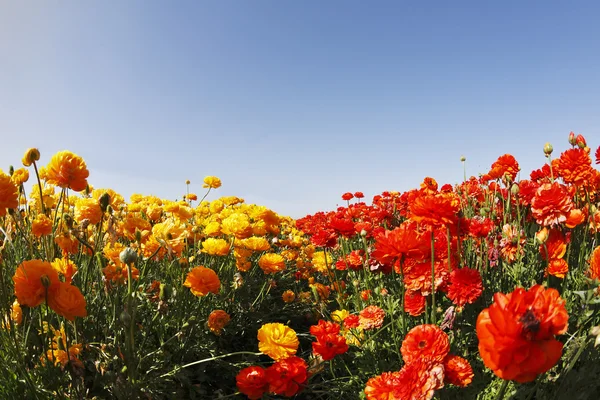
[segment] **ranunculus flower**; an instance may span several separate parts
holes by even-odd
[[[564,301],[556,290],[551,288],[547,289],[537,284],[528,290],[518,288],[510,294],[495,293],[493,305],[481,312],[477,320],[476,329],[479,342],[479,351],[485,365],[501,378],[507,380],[514,380],[520,383],[533,381],[538,375],[546,372],[556,364],[562,355],[563,344],[555,339],[555,335],[564,334],[567,330],[568,317]]]

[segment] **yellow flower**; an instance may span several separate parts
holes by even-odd
[[[205,226],[204,230],[204,234],[208,236],[217,236],[221,234],[221,226],[219,222],[217,221],[211,221]]]
[[[267,355],[277,362],[296,354],[299,345],[299,341],[295,331],[284,324],[278,323],[266,323],[259,329],[257,337],[259,341],[259,351]]]
[[[215,200],[211,202],[209,208],[211,214],[216,214],[220,213],[223,209],[224,207],[224,203],[220,200]]]
[[[349,311],[348,311],[344,309],[342,310],[337,310],[331,313],[331,319],[335,322],[341,324],[343,323],[344,319],[350,315]]]
[[[222,184],[221,181],[218,177],[214,176],[205,176],[204,181],[203,188],[210,188],[215,189],[219,188]]]
[[[89,220],[90,224],[95,225],[99,223],[102,217],[103,213],[98,200],[94,198],[78,198],[75,202],[75,219],[79,224],[85,219]]]
[[[226,240],[222,239],[208,238],[202,244],[203,250],[201,251],[211,255],[224,256],[228,255],[230,251],[230,244]]]
[[[323,273],[327,273],[327,268],[331,268],[333,260],[329,253],[319,252],[315,252],[312,257],[312,261],[313,267],[316,271]]]
[[[246,214],[238,213],[233,213],[222,221],[221,225],[221,229],[223,233],[228,235],[232,235],[239,239],[248,238],[252,233],[252,229],[250,223],[249,218]]]
[[[263,237],[258,237],[254,236],[248,238],[241,241],[242,246],[250,250],[258,252],[261,251],[268,251],[271,247],[267,239]]]
[[[18,301],[16,300],[15,300],[12,305],[11,312],[11,319],[17,324],[21,324],[23,316],[22,315],[22,310]]]
[[[32,165],[34,162],[39,160],[40,158],[40,153],[38,149],[35,148],[31,148],[26,151],[24,156],[22,160],[23,165],[27,167]]]
[[[281,255],[273,253],[266,253],[268,254],[263,254],[260,258],[258,262],[259,266],[266,274],[273,273],[285,270],[286,266],[285,263],[285,259]]]
[[[28,181],[29,177],[29,171],[24,168],[20,168],[16,170],[12,174],[11,178],[13,182],[14,182],[16,186],[19,186],[24,183]]]

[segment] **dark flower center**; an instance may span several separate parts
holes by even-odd
[[[528,337],[533,335],[539,330],[540,326],[540,322],[535,315],[531,309],[529,309],[524,313],[520,319],[521,324],[522,323],[524,332]]]
[[[426,347],[426,341],[422,340],[418,343],[418,347],[422,349],[422,348]]]

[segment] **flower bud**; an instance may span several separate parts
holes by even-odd
[[[73,227],[73,223],[74,223],[73,219],[70,214],[64,213],[62,217],[62,219],[66,226],[70,229],[74,228]]]
[[[583,148],[587,147],[586,141],[584,137],[580,134],[576,136],[576,143],[578,147],[583,149]]]
[[[100,197],[98,201],[101,209],[104,212],[106,212],[110,202],[110,195],[106,192],[104,192]]]
[[[460,161],[463,162],[467,161],[466,160],[466,158],[464,155],[460,157]]]
[[[135,263],[136,262],[138,257],[136,251],[129,247],[127,247],[120,253],[119,257],[121,261],[122,262],[127,265],[131,263]]]
[[[32,164],[40,159],[40,153],[38,149],[34,148],[31,148],[26,151],[24,156],[22,160],[23,165],[27,167],[32,165]]]
[[[569,138],[568,140],[571,145],[574,146],[576,145],[576,142],[575,133],[571,131],[569,134]]]
[[[545,155],[548,157],[553,151],[553,147],[551,143],[547,142],[544,146],[543,150]]]
[[[549,232],[547,228],[545,226],[544,228],[537,232],[535,235],[536,242],[540,244],[544,244],[547,240],[549,236]]]
[[[50,278],[46,275],[42,275],[40,278],[42,285],[47,289],[50,285],[51,283]]]

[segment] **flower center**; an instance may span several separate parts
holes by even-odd
[[[418,346],[420,349],[425,348],[427,343],[425,342],[427,341],[421,340],[418,344]]]
[[[535,333],[539,330],[540,326],[540,322],[535,315],[531,309],[529,309],[521,316],[520,321],[523,326],[523,331],[528,339],[531,339]]]

